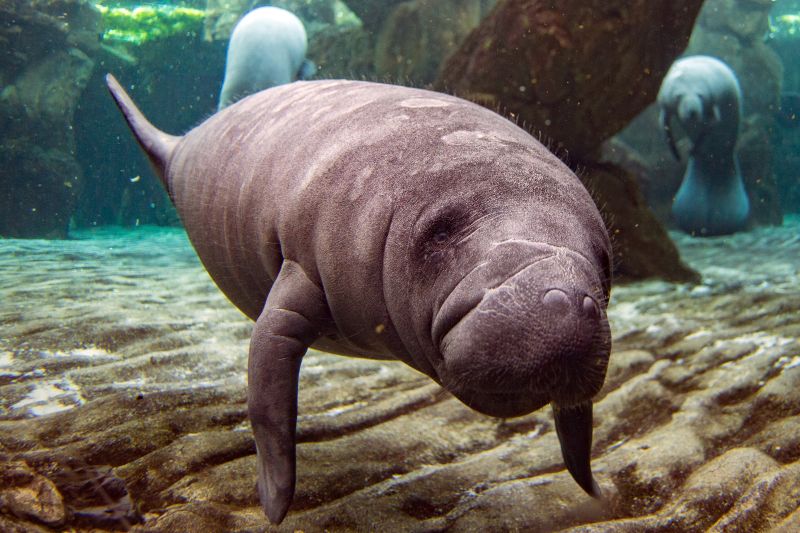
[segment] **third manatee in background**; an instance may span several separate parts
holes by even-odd
[[[671,122],[674,118],[686,133],[691,143],[688,162],[682,183],[674,199],[672,213],[676,224],[684,231],[693,235],[708,236],[733,233],[745,227],[749,213],[749,202],[744,186],[736,150],[741,114],[741,91],[735,74],[724,62],[710,56],[689,56],[674,62],[665,77],[658,95],[661,124],[667,135],[667,140],[674,155],[679,158]]]
[[[232,33],[228,47],[225,77],[220,97],[218,109],[222,109],[246,96],[271,87],[292,82],[298,79],[307,79],[315,74],[314,64],[305,58],[307,47],[307,36],[302,21],[290,12],[276,7],[262,7],[249,12],[238,22]]]

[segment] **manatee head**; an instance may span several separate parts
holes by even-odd
[[[692,140],[696,139],[707,125],[711,118],[706,108],[704,96],[695,91],[681,93],[677,101],[677,116],[682,126]]]
[[[604,289],[604,272],[580,253],[560,246],[513,237],[489,241],[482,259],[455,287],[444,300],[433,319],[432,337],[441,354],[438,372],[443,385],[464,403],[481,412],[498,417],[511,417],[526,414],[551,402],[563,406],[571,406],[590,400],[599,390],[603,383],[611,345],[606,309],[607,294]]]
[[[704,106],[702,96],[696,93],[682,94],[678,102],[677,115],[680,121],[684,124],[688,124],[697,123],[703,120],[704,116]]]
[[[606,227],[590,195],[570,169],[533,139],[474,132],[458,132],[459,137],[475,141],[452,147],[440,147],[444,160],[421,171],[428,174],[415,180],[415,188],[402,191],[402,201],[397,201],[386,239],[383,280],[389,314],[415,366],[433,377],[462,402],[481,413],[502,418],[520,416],[552,403],[565,459],[574,477],[589,494],[598,494],[588,466],[591,437],[591,400],[603,385],[612,341],[606,312],[611,280],[611,247]]]
[[[570,406],[591,400],[603,384],[611,343],[606,310],[610,287],[610,244],[605,225],[591,197],[573,173],[550,153],[543,161],[529,153],[515,154],[520,160],[516,169],[471,164],[446,170],[447,176],[429,180],[437,190],[417,191],[425,200],[404,202],[394,219],[388,236],[385,281],[395,307],[389,311],[400,330],[408,332],[406,346],[423,354],[425,360],[415,366],[430,374],[459,399],[477,411],[497,417],[523,416],[549,403]]]
[[[418,343],[427,361],[417,366],[430,374],[458,399],[481,413],[503,418],[524,415],[552,403],[556,425],[566,465],[580,486],[594,497],[600,493],[591,476],[592,399],[603,385],[611,347],[611,335],[606,313],[611,274],[609,237],[596,207],[576,177],[561,164],[539,166],[532,180],[469,179],[470,169],[461,169],[460,178],[472,184],[437,191],[408,224],[402,238],[390,230],[389,263],[406,273],[393,279],[404,284],[388,291],[403,291],[402,306],[394,315],[405,313],[415,337],[406,344]]]

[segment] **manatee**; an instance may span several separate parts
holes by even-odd
[[[314,64],[305,58],[307,47],[307,36],[303,24],[298,17],[286,10],[276,7],[261,7],[248,12],[235,26],[228,45],[225,76],[220,96],[218,109],[224,108],[243,97],[274,86],[312,77],[316,70]]]
[[[517,417],[551,404],[565,465],[581,488],[594,497],[601,494],[591,472],[592,400],[603,384],[612,341],[606,311],[611,282],[610,241],[602,219],[589,194],[569,168],[525,131],[491,111],[455,97],[418,89],[358,81],[297,82],[265,90],[227,107],[181,137],[167,135],[150,124],[112,76],[107,78],[109,89],[176,206],[194,248],[216,284],[239,309],[255,321],[249,352],[247,403],[258,454],[258,491],[263,508],[273,524],[283,520],[294,494],[298,376],[303,356],[309,347],[348,356],[400,360],[436,381],[469,407],[495,417]]]
[[[673,201],[672,215],[679,228],[692,235],[707,236],[733,233],[745,227],[749,213],[749,201],[744,186],[736,150],[741,112],[741,91],[735,74],[724,62],[710,56],[690,56],[674,62],[663,81],[657,99],[660,110],[660,123],[666,133],[669,146],[676,158],[680,159],[675,143],[671,122],[673,116],[686,133],[691,143],[686,170],[680,187]]]

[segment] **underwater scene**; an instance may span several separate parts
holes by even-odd
[[[95,531],[182,532],[342,531],[477,532],[800,532],[800,0],[184,0],[3,0],[0,8],[0,532]]]

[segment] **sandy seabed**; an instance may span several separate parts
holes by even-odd
[[[326,531],[800,531],[800,217],[793,216],[780,228],[761,228],[729,237],[699,239],[673,234],[685,261],[703,275],[701,285],[649,281],[614,287],[609,313],[615,343],[606,384],[596,401],[593,468],[606,497],[602,502],[587,498],[564,470],[549,410],[510,420],[495,420],[469,410],[427,378],[401,364],[346,358],[310,351],[301,372],[297,495],[281,530]],[[205,273],[181,229],[141,228],[84,231],[67,241],[0,240],[0,532],[99,529],[149,531],[259,531],[270,528],[256,502],[254,446],[245,410],[246,357],[251,323],[224,298]]]

